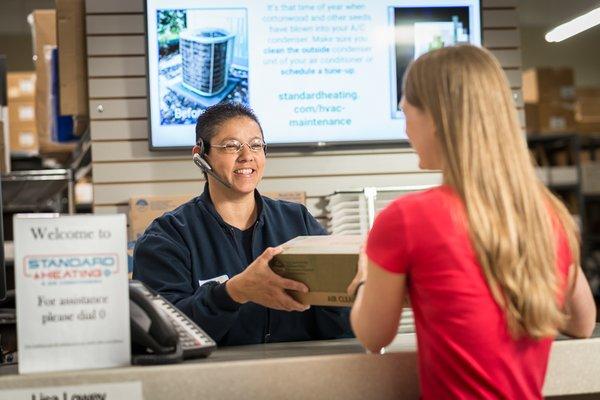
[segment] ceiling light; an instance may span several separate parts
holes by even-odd
[[[600,24],[600,7],[599,7],[566,23],[560,25],[553,29],[544,36],[547,42],[559,42],[595,26]]]

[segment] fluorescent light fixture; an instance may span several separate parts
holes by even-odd
[[[560,25],[553,29],[545,35],[545,40],[549,42],[559,42],[593,27],[600,24],[600,7],[599,7],[566,23]]]

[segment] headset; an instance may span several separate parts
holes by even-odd
[[[231,185],[222,178],[217,175],[212,169],[210,165],[204,157],[205,153],[205,147],[203,139],[199,138],[196,144],[192,151],[193,155],[193,160],[196,165],[205,173],[212,176],[216,180],[227,188],[231,189]]]

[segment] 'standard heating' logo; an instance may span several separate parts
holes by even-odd
[[[26,277],[36,280],[52,281],[65,280],[96,280],[104,277],[108,277],[118,272],[119,268],[117,254],[81,254],[77,255],[34,255],[25,257],[23,271]]]

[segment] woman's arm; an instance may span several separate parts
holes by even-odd
[[[380,349],[390,344],[397,334],[406,288],[406,275],[389,272],[368,259],[366,269],[368,278],[363,285],[359,288],[357,296],[351,312],[351,325],[356,336],[366,349],[374,353],[379,353]]]
[[[581,338],[586,338],[590,337],[594,329],[596,321],[596,306],[590,288],[581,268],[577,267],[574,280],[573,290],[569,292],[565,301],[565,311],[569,318],[565,326],[561,329],[561,333],[574,337]]]

